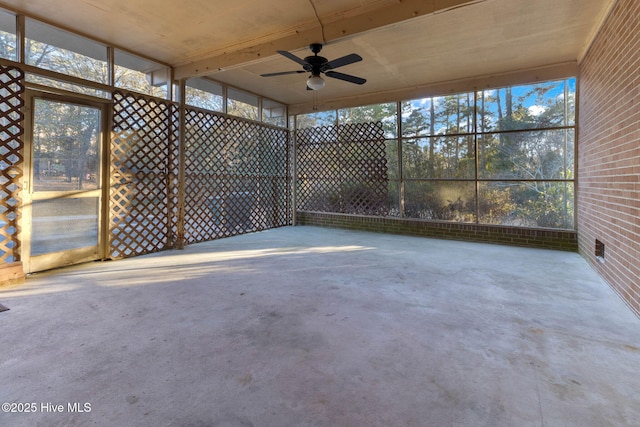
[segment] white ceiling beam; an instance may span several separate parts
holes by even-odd
[[[393,24],[421,16],[440,13],[485,1],[486,0],[397,0],[396,3],[357,15],[349,16],[337,16],[328,21],[303,30],[298,30],[291,34],[282,36],[277,39],[254,44],[250,46],[243,45],[237,45],[219,52],[213,52],[208,58],[175,67],[175,72],[174,76],[177,80],[192,77],[210,75],[219,71],[231,69],[236,66],[262,60],[275,54],[277,50],[294,50],[319,42],[327,43],[367,31]]]

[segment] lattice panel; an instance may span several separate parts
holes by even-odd
[[[379,123],[363,123],[303,129],[297,132],[297,209],[301,210],[369,215],[387,215],[388,178],[386,160],[383,124]]]
[[[290,224],[288,160],[289,155],[287,130],[274,128],[256,123],[200,110],[186,109],[186,131],[185,234],[186,243],[203,241],[286,225]]]
[[[175,244],[177,231],[178,185],[178,108],[173,104],[126,93],[114,92],[113,99],[113,129],[111,145],[110,241],[111,258],[127,257],[156,251],[171,247]]]
[[[25,90],[23,73],[19,68],[0,66],[0,262],[5,263],[20,261],[20,252],[21,242],[20,237],[21,229],[19,225],[22,205],[20,194],[22,183],[23,171],[24,129],[23,125],[24,115],[21,110],[24,104],[23,94]]]

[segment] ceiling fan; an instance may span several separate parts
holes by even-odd
[[[313,43],[308,47],[314,55],[301,59],[287,51],[277,50],[278,53],[302,65],[302,70],[278,72],[274,73],[261,74],[262,77],[268,77],[309,72],[311,74],[307,81],[307,90],[318,90],[324,87],[325,83],[320,74],[333,78],[361,85],[365,83],[366,79],[334,71],[333,69],[357,62],[362,61],[362,57],[356,54],[350,54],[330,61],[326,58],[318,55],[323,46],[319,43]]]

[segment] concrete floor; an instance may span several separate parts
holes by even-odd
[[[0,314],[0,401],[34,405],[35,413],[0,413],[0,426],[386,426],[637,426],[640,422],[640,321],[577,254],[552,251],[306,227],[283,228],[191,246],[181,251],[171,251],[126,260],[83,265],[33,276],[24,286],[0,288],[0,302],[11,309]]]

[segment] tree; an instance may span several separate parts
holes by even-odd
[[[494,127],[501,133],[486,136],[482,148],[482,169],[490,178],[519,181],[515,182],[508,181],[492,183],[494,187],[509,188],[511,200],[515,203],[514,215],[526,225],[552,227],[565,227],[572,222],[572,210],[569,200],[573,199],[572,186],[552,181],[572,179],[573,151],[573,131],[569,129],[553,129],[573,123],[573,99],[565,80],[562,90],[562,96],[556,95],[559,85],[555,83],[546,83],[519,88],[516,95],[513,87],[497,90],[495,98],[487,98],[489,105],[495,100],[497,115]],[[483,117],[492,112],[483,109]],[[559,186],[565,190],[558,191]]]
[[[98,139],[100,123],[100,109],[47,100],[37,99],[35,107],[34,133],[34,167],[37,172],[35,176],[36,189],[45,190],[81,190],[85,188],[85,182],[90,180],[89,186],[94,188],[98,170],[99,143]]]

